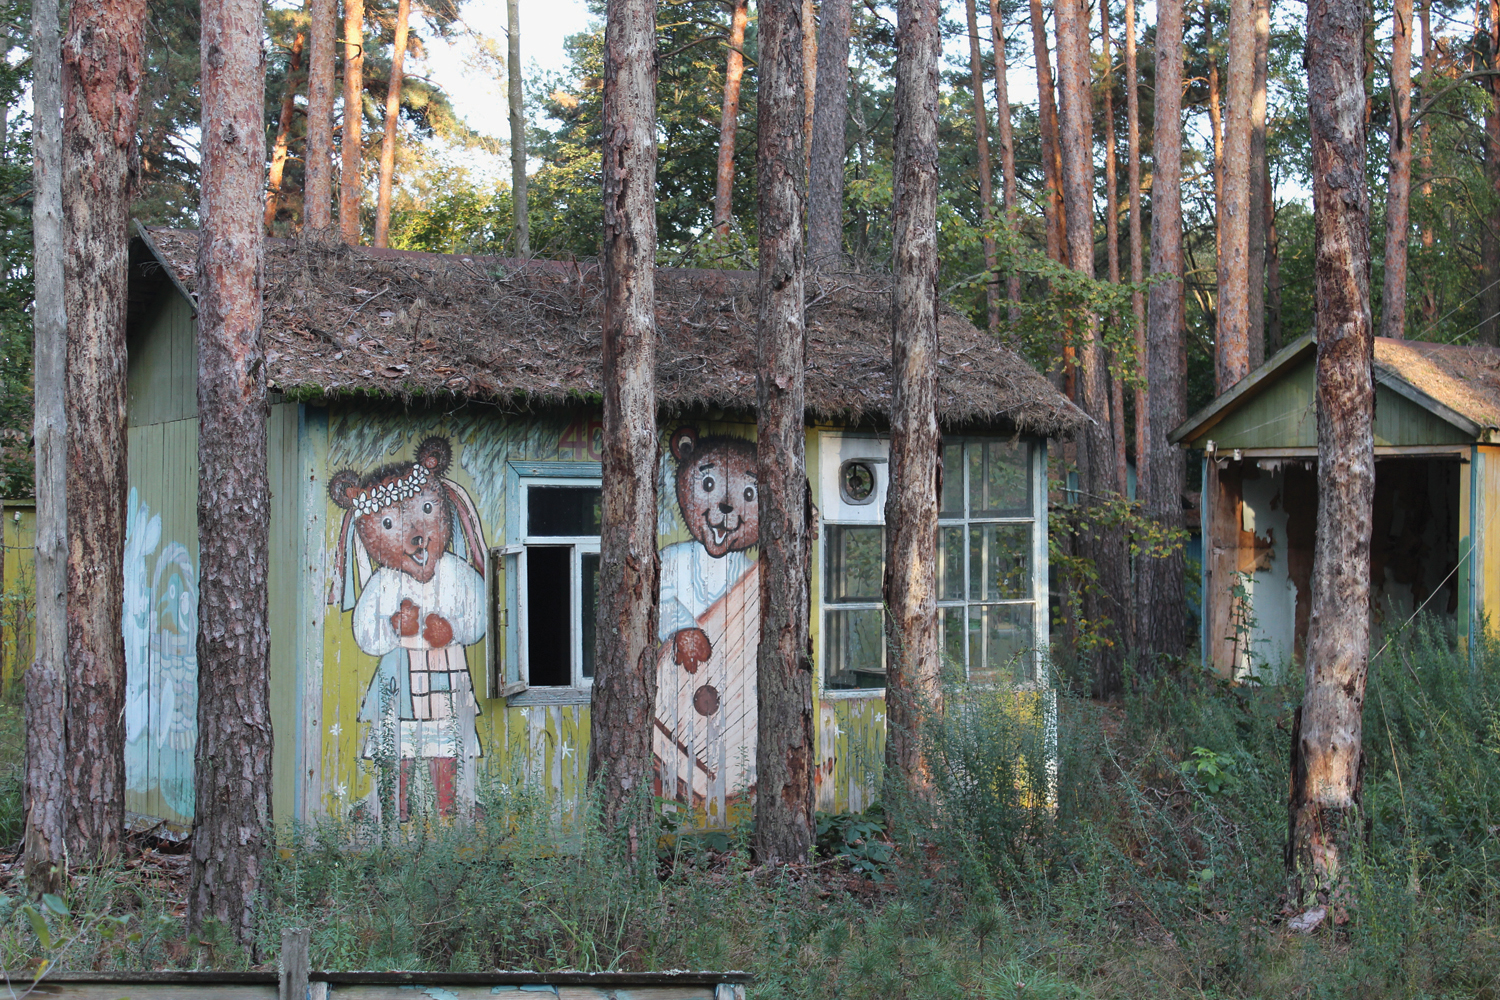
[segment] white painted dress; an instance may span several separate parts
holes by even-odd
[[[470,563],[451,552],[443,552],[433,577],[425,584],[398,570],[380,566],[371,576],[354,608],[353,633],[361,650],[382,658],[361,706],[360,720],[372,723],[362,754],[367,760],[393,753],[402,758],[478,758],[481,754],[475,721],[479,713],[464,648],[485,638],[484,580]],[[448,621],[454,634],[450,644],[435,648],[421,636],[427,615],[436,613]],[[416,636],[400,637],[389,619],[409,599],[419,610],[419,631]],[[385,749],[381,743],[394,737],[395,746]]]

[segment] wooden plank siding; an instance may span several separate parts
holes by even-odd
[[[5,500],[0,506],[0,683],[7,687],[16,682],[29,666],[34,654],[35,578],[35,506],[33,501]]]

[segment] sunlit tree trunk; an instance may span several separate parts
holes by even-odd
[[[1042,164],[1046,198],[1044,209],[1046,228],[1046,247],[1048,256],[1062,263],[1067,261],[1067,243],[1063,202],[1058,118],[1045,21],[1041,0],[1030,0],[1030,20],[1037,77]]]
[[[1103,90],[1105,149],[1106,237],[1107,265],[1110,282],[1116,284],[1120,282],[1117,157],[1113,95],[1113,57],[1110,35],[1110,3],[1103,2],[1099,4],[1101,19],[1101,48],[1104,67]],[[1122,496],[1126,493],[1128,486],[1123,377],[1117,366],[1111,374],[1110,385],[1111,417],[1114,430],[1113,439],[1116,486]],[[1118,317],[1110,317],[1109,322],[1116,322]]]
[[[1180,527],[1185,474],[1183,454],[1167,437],[1185,418],[1186,359],[1184,341],[1183,279],[1184,275],[1181,200],[1181,99],[1183,71],[1183,0],[1158,0],[1155,46],[1155,87],[1150,271],[1156,281],[1149,289],[1146,372],[1150,387],[1148,460],[1143,492],[1146,514],[1165,527]],[[1137,667],[1148,675],[1163,669],[1162,657],[1182,657],[1186,650],[1184,559],[1179,550],[1161,557],[1140,559],[1137,568],[1140,656]]]
[[[1477,338],[1481,343],[1493,345],[1500,342],[1500,80],[1487,76],[1482,82],[1486,90],[1484,127],[1485,143],[1485,176],[1490,188],[1490,205],[1485,216],[1485,224],[1480,226],[1480,256],[1482,285],[1478,296],[1481,318],[1477,330]],[[1484,68],[1490,70],[1500,68],[1500,17],[1500,0],[1488,0],[1488,19],[1484,22],[1488,34],[1487,63]],[[1481,10],[1486,4],[1481,0]]]
[[[1237,384],[1250,371],[1249,290],[1249,248],[1251,121],[1255,49],[1253,0],[1230,0],[1228,87],[1228,118],[1219,172],[1220,180],[1217,219],[1219,251],[1216,356],[1216,389],[1222,393]]]
[[[1006,43],[1001,12],[992,6],[991,36],[994,55],[997,116],[997,143],[999,150],[1002,178],[1002,207],[1007,215],[1007,225],[1014,226],[1016,221],[1008,216],[1017,207],[1017,190],[1016,167],[1011,110],[1008,94]],[[1020,273],[1012,267],[1007,276],[1008,322],[1013,331],[1020,319],[1018,304],[1021,300],[1022,286]]]
[[[73,0],[62,50],[65,284],[68,331],[66,370],[69,413],[67,473],[68,525],[67,840],[70,857],[80,860],[114,852],[123,830],[125,659],[122,627],[124,530],[126,509],[126,319],[131,168],[138,117],[146,8],[144,0]],[[259,118],[254,135],[260,156],[265,154]],[[251,195],[257,209],[261,192]]]
[[[387,247],[393,192],[393,183],[401,94],[404,76],[404,60],[408,43],[410,0],[398,0],[385,112],[384,133],[381,149],[380,169],[374,247]]]
[[[507,0],[507,89],[511,153],[513,212],[513,242],[516,254],[521,257],[530,256],[528,202],[527,149],[521,57],[521,35],[519,17],[519,0]]]
[[[201,567],[197,651],[199,671],[196,807],[187,923],[196,934],[210,921],[220,921],[244,947],[252,944],[272,829],[271,796],[272,731],[269,706],[267,394],[262,335],[263,241],[258,205],[265,171],[261,138],[264,92],[261,0],[204,0],[202,7],[202,230],[197,257],[198,433],[198,518]]]
[[[1431,16],[1431,0],[1423,0],[1420,10],[1422,42],[1421,93],[1425,101],[1433,77]],[[1423,115],[1420,120],[1419,131],[1419,142],[1421,150],[1422,195],[1425,203],[1432,196],[1432,182],[1431,132],[1427,116]],[[1432,328],[1438,320],[1437,298],[1429,288],[1424,287],[1420,297],[1420,306],[1424,331]],[[1435,233],[1429,221],[1431,216],[1429,212],[1425,217],[1420,238],[1424,251],[1430,250],[1435,242]]]
[[[809,644],[810,496],[805,459],[804,375],[806,366],[803,239],[804,91],[804,38],[796,0],[760,0],[757,111],[757,174],[759,193],[759,303],[757,329],[757,430],[761,613],[757,666],[758,709],[753,849],[760,862],[799,862],[806,859],[815,839],[814,778],[816,739],[813,718],[813,670]]]
[[[304,188],[304,223],[307,228],[322,233],[332,228],[333,156],[333,120],[337,34],[337,0],[310,0],[309,61],[306,160],[306,182]]]
[[[1358,0],[1312,0],[1307,21],[1308,105],[1313,155],[1312,168],[1315,224],[1314,279],[1317,336],[1316,395],[1318,438],[1318,510],[1311,584],[1311,613],[1306,648],[1306,689],[1292,739],[1292,785],[1288,858],[1297,899],[1305,906],[1341,902],[1349,888],[1350,846],[1358,835],[1362,748],[1362,711],[1369,653],[1370,603],[1370,548],[1374,478],[1373,436],[1373,343],[1368,285],[1369,249],[1368,194],[1364,173],[1366,145],[1362,116],[1364,8]]]
[[[811,134],[815,109],[818,40],[818,20],[813,0],[801,0],[800,19],[802,38],[802,58],[804,113],[803,131],[805,136]],[[810,144],[804,142],[804,172],[809,168]]]
[[[1265,294],[1267,239],[1267,212],[1269,182],[1266,146],[1270,0],[1252,0],[1254,19],[1254,59],[1250,108],[1250,146],[1248,238],[1248,298],[1249,368],[1253,371],[1265,361]]]
[[[25,678],[25,711],[26,741],[24,863],[27,890],[33,895],[61,892],[66,880],[66,825],[67,595],[67,426],[65,364],[67,349],[67,318],[64,295],[63,174],[61,107],[60,26],[57,0],[34,0],[32,8],[33,182],[33,327],[34,451],[36,458],[35,653]]]
[[[984,97],[984,79],[975,0],[965,0],[969,42],[972,98],[975,125],[980,222],[983,229],[982,243],[985,265],[988,275],[985,287],[988,327],[991,332],[999,332],[998,292],[996,273],[996,243],[991,233],[993,192],[988,134],[988,120]]]
[[[748,15],[748,0],[737,0],[732,15],[730,37],[728,47],[716,179],[716,188],[712,223],[719,235],[727,235],[732,221],[732,198],[734,179],[734,155],[741,86],[744,68],[743,47]]]
[[[280,209],[282,181],[287,158],[291,127],[295,117],[295,97],[299,82],[306,34],[298,30],[291,45],[289,64],[279,112],[277,136],[274,143],[270,163],[264,215],[263,221],[267,235],[274,235],[273,227]]]
[[[848,59],[852,13],[852,0],[824,0],[820,8],[815,105],[811,143],[807,218],[808,222],[808,261],[813,268],[841,266],[843,255],[843,200],[849,74]]]
[[[362,235],[361,208],[363,184],[362,180],[363,108],[363,0],[343,0],[345,52],[344,64],[343,129],[341,150],[339,221],[342,238],[348,245],[358,245]]]
[[[1412,0],[1395,0],[1393,11],[1393,35],[1391,69],[1391,117],[1385,239],[1385,262],[1382,307],[1382,335],[1399,340],[1404,337],[1406,322],[1407,255],[1412,157],[1411,142],[1411,36]]]
[[[909,796],[925,797],[931,794],[931,775],[922,753],[921,731],[927,714],[942,712],[935,578],[940,451],[937,411],[937,242],[939,10],[938,0],[898,0],[895,109],[893,276],[893,398],[889,460],[890,482],[885,512],[886,540],[885,602],[891,615],[886,704],[885,802],[897,804]]]
[[[1124,33],[1127,106],[1127,135],[1128,145],[1127,178],[1128,232],[1131,280],[1138,287],[1144,280],[1144,260],[1141,206],[1140,107],[1136,41],[1135,0],[1126,0],[1124,8]],[[1134,391],[1135,445],[1138,500],[1145,495],[1140,484],[1149,476],[1149,385],[1143,377]],[[1132,295],[1137,360],[1143,375],[1146,362],[1146,305],[1144,293],[1138,289]]]
[[[654,859],[655,842],[651,816],[652,740],[657,686],[656,663],[660,570],[657,537],[656,325],[654,296],[656,137],[656,0],[609,0],[605,30],[602,163],[604,211],[603,262],[605,289],[603,323],[604,447],[596,669],[591,698],[590,780],[600,792],[603,822],[624,840],[630,858]]]
[[[1069,260],[1073,269],[1092,278],[1094,273],[1092,114],[1088,17],[1084,0],[1059,0],[1056,4],[1060,129]],[[1084,595],[1085,614],[1103,640],[1094,652],[1095,695],[1108,698],[1121,692],[1123,655],[1130,641],[1132,600],[1123,534],[1092,521],[1079,533],[1080,554],[1092,559],[1097,578]],[[1078,454],[1079,475],[1088,505],[1118,494],[1114,456],[1114,428],[1111,420],[1106,359],[1096,314],[1080,311],[1073,321],[1077,342],[1079,401],[1090,418]]]

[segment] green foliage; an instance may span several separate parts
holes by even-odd
[[[883,810],[878,804],[864,813],[818,813],[816,823],[816,843],[819,854],[824,857],[840,859],[848,863],[851,870],[875,877],[881,875],[883,867],[889,863],[893,855],[893,846],[885,836],[884,815]]]
[[[1235,761],[1233,757],[1221,754],[1201,746],[1192,748],[1190,759],[1184,762],[1182,766],[1183,773],[1188,776],[1209,795],[1217,795],[1233,790],[1238,783],[1235,771]]]

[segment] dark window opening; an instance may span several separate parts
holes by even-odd
[[[532,546],[527,549],[527,573],[528,595],[527,632],[529,683],[533,686],[567,686],[571,684],[571,562],[572,548],[567,546]]]
[[[600,487],[536,486],[529,490],[527,535],[554,537],[597,536],[600,532],[600,505],[601,491]]]

